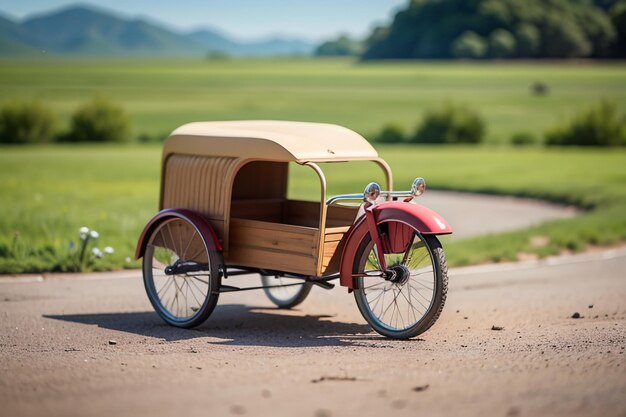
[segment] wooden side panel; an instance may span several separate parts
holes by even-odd
[[[251,199],[270,199],[279,198],[284,199],[286,195],[288,168],[288,164],[284,162],[254,161],[246,164],[238,171],[234,180],[232,194],[233,201]]]
[[[189,209],[204,215],[209,218],[223,220],[227,204],[226,197],[230,195],[230,185],[227,179],[230,170],[236,162],[236,158],[211,157],[180,155],[172,155],[167,159],[165,168],[163,192],[161,209],[176,207]]]
[[[285,208],[284,217],[284,223],[299,225],[310,227],[318,228],[320,219],[320,202],[313,202],[294,200],[288,200]]]
[[[266,200],[233,200],[231,206],[231,217],[235,218],[255,220],[278,223],[282,223],[282,217],[284,202],[282,199],[268,199]]]
[[[354,223],[359,207],[357,206],[346,206],[334,205],[329,207],[328,206],[327,219],[326,223],[327,227],[333,227],[348,226]]]
[[[339,266],[341,254],[341,249],[343,245],[346,232],[350,229],[348,225],[343,227],[334,227],[326,229],[323,246],[323,255],[321,269],[323,275],[328,275],[339,272]]]
[[[230,227],[230,246],[226,261],[232,265],[246,266],[316,276],[317,264],[317,253],[318,231],[314,228],[265,222],[245,219],[231,218]]]
[[[206,217],[213,227],[219,238],[224,239],[225,235],[225,216],[228,210],[230,191],[230,178],[231,172],[237,161],[236,158],[213,157],[182,155],[172,155],[167,160],[164,168],[162,194],[162,209],[169,208],[183,208],[192,210]]]

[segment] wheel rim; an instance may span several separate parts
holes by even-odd
[[[153,233],[146,247],[144,273],[154,307],[163,315],[175,322],[183,322],[190,321],[201,312],[209,297],[211,290],[211,275],[209,255],[205,242],[198,230],[192,224],[182,219],[176,218],[163,222]]]
[[[375,246],[372,241],[366,242],[361,258],[357,260],[357,272],[366,276],[357,276],[357,288],[355,292],[360,301],[360,307],[373,324],[392,332],[402,332],[414,327],[420,323],[432,308],[435,298],[437,281],[434,260],[431,250],[425,240],[417,231],[413,230],[412,237],[404,252],[398,253],[385,253],[384,257],[387,268],[396,274],[393,280],[387,280],[383,278]]]

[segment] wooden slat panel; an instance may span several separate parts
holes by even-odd
[[[278,199],[272,199],[270,200],[253,200],[237,201],[233,200],[231,206],[231,218],[248,219],[279,223],[282,221],[281,217],[284,200]]]
[[[326,242],[324,245],[324,260],[329,260],[336,251],[337,248],[340,242],[341,241],[336,241],[334,242]],[[323,265],[327,266],[327,263],[323,263]]]
[[[288,164],[284,162],[254,161],[245,165],[238,171],[233,184],[232,196],[233,200],[252,199],[266,199],[275,198],[286,199],[286,190],[288,170]]]
[[[230,224],[230,245],[227,257],[227,262],[234,265],[247,266],[289,272],[310,275],[315,275],[317,267],[317,244],[318,238],[317,229],[299,226],[232,218]]]
[[[356,215],[358,211],[358,206],[329,206],[328,209],[326,223],[327,227],[349,226],[354,222]]]
[[[287,203],[285,213],[285,222],[292,224],[302,225],[317,228],[319,225],[320,207],[320,203],[294,200],[288,200]]]
[[[261,249],[280,250],[278,251],[290,252],[312,256],[316,254],[317,246],[313,241],[315,234],[308,230],[298,230],[302,228],[295,226],[291,226],[290,230],[279,230],[273,227],[267,228],[256,227],[248,221],[241,221],[238,219],[232,219],[230,226],[231,227],[230,234],[231,245],[250,247],[256,247]],[[263,222],[254,222],[257,223],[265,223]]]
[[[342,227],[326,228],[325,233],[324,242],[336,242],[341,240],[350,227],[348,226],[344,226]]]
[[[225,197],[229,195],[230,182],[226,180],[227,173],[236,163],[236,158],[209,157],[184,155],[172,155],[167,159],[165,167],[162,205],[161,209],[174,207],[190,209],[216,220],[223,220],[226,207]]]
[[[321,267],[322,275],[328,275],[333,274],[339,271],[340,258],[343,246],[345,242],[346,233],[349,229],[349,225],[344,227],[327,228],[326,233],[324,238],[323,255],[321,262]]]
[[[287,272],[312,276],[316,276],[316,263],[314,257],[294,254],[288,254],[281,252],[274,252],[257,248],[245,247],[235,247],[232,243],[227,263],[232,265],[245,266]]]
[[[309,227],[288,224],[274,223],[247,219],[231,218],[231,230],[233,227],[233,222],[236,226],[243,227],[249,227],[267,230],[271,232],[278,231],[282,231],[300,234],[300,235],[313,236],[318,234],[317,228]]]

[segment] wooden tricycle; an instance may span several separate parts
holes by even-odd
[[[165,142],[162,161],[159,213],[148,222],[139,239],[135,257],[143,259],[143,279],[150,302],[162,319],[173,326],[188,328],[204,323],[214,309],[221,293],[251,289],[263,289],[271,301],[281,308],[291,308],[303,302],[313,285],[330,290],[335,279],[354,294],[359,311],[375,331],[387,337],[405,339],[422,333],[432,326],[439,316],[445,303],[447,288],[447,270],[443,249],[436,235],[451,234],[453,230],[440,215],[414,202],[425,190],[425,181],[418,177],[407,192],[392,191],[392,174],[388,165],[365,139],[349,129],[330,124],[272,121],[191,122],[176,129]],[[369,183],[363,193],[339,195],[327,198],[326,178],[321,166],[329,162],[371,161],[382,168],[387,183],[385,191],[376,183]],[[311,168],[320,180],[320,201],[302,201],[288,198],[287,187],[290,176],[289,163]],[[260,273],[262,285],[242,288],[223,284],[229,276]]]

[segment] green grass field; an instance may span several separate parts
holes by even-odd
[[[218,61],[196,60],[48,60],[0,60],[0,103],[16,98],[38,98],[50,105],[66,125],[73,110],[96,94],[104,94],[125,108],[133,116],[136,132],[163,136],[182,123],[199,120],[276,119],[340,123],[370,137],[387,122],[398,122],[412,130],[425,110],[449,100],[467,104],[481,112],[488,123],[490,143],[506,143],[513,132],[529,131],[538,135],[603,97],[616,102],[622,111],[626,106],[626,63],[456,63],[422,62],[360,63],[347,59],[234,60]],[[76,269],[74,262],[79,227],[87,226],[100,232],[98,247],[113,246],[115,254],[80,268],[101,269],[138,266],[125,258],[131,257],[141,227],[157,210],[160,146],[53,145],[26,147],[0,147],[0,273]],[[577,205],[590,210],[576,219],[552,222],[540,228],[475,239],[445,242],[451,264],[514,260],[519,252],[555,253],[564,248],[580,250],[587,244],[606,244],[626,240],[626,152],[622,150],[515,148],[504,146],[457,147],[387,147],[380,148],[394,170],[397,184],[408,184],[417,173],[426,177],[430,187],[538,197]],[[330,193],[357,192],[374,177],[338,166],[331,167]],[[296,173],[290,192],[293,197],[317,197],[315,183]],[[538,97],[530,94],[530,85],[538,80],[549,86],[549,95]],[[528,243],[535,234],[549,237],[549,245],[539,248]]]
[[[565,121],[573,114],[603,97],[615,101],[622,109],[626,108],[626,65],[622,63],[485,63],[424,62],[360,63],[345,59],[223,60],[92,60],[50,59],[37,61],[21,60],[0,60],[0,103],[15,98],[40,98],[59,114],[65,124],[76,107],[96,94],[104,94],[125,108],[134,118],[135,132],[164,136],[181,123],[200,120],[273,119],[327,122],[342,124],[368,137],[377,133],[385,122],[397,122],[412,132],[424,111],[450,100],[467,104],[479,111],[488,122],[488,141],[505,143],[514,132],[527,131],[540,135],[548,127]],[[530,94],[530,85],[538,81],[548,84],[549,95],[538,97]]]
[[[137,263],[127,263],[125,258],[133,256],[136,240],[143,226],[157,210],[160,146],[107,146],[103,145],[57,146],[0,148],[0,273],[72,269],[70,242],[78,243],[78,228],[86,226],[99,231],[98,247],[112,246],[116,253],[87,266],[92,269],[136,267]],[[387,147],[379,149],[394,171],[397,187],[410,183],[416,174],[425,176],[431,187],[540,197],[585,207],[590,210],[575,219],[555,221],[529,230],[459,241],[445,241],[447,255],[452,265],[491,261],[514,260],[519,252],[532,252],[544,255],[556,253],[561,249],[582,250],[588,244],[607,244],[626,240],[626,150],[556,150],[471,147]],[[329,167],[330,193],[359,192],[368,181],[377,178],[378,171],[373,165],[369,170],[351,169],[345,164],[334,164]],[[294,181],[290,186],[290,195],[299,198],[318,199],[318,183],[301,170],[294,170]],[[530,242],[534,235],[548,236],[549,244],[544,247],[533,247]]]

